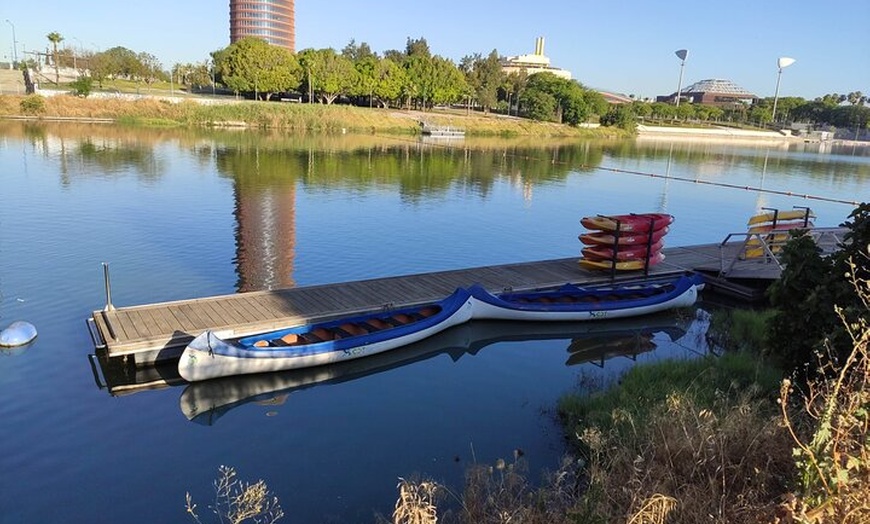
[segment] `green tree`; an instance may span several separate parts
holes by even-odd
[[[523,108],[524,115],[532,120],[547,121],[553,121],[556,117],[557,99],[552,95],[542,90],[536,89],[527,89],[520,95],[520,103]]]
[[[105,62],[104,66],[107,72],[108,78],[124,78],[134,80],[141,71],[141,64],[136,53],[129,49],[120,46],[116,46],[100,54]]]
[[[406,82],[406,74],[404,69],[398,64],[389,58],[384,58],[378,61],[375,73],[375,82],[373,94],[376,99],[382,107],[386,108],[390,102],[397,103],[401,97],[403,87]]]
[[[51,43],[53,47],[53,51],[52,58],[53,63],[55,72],[55,84],[59,84],[59,72],[58,67],[59,63],[58,50],[58,45],[64,38],[60,33],[56,32],[51,32],[47,34],[47,38]]]
[[[512,105],[518,105],[518,101],[521,94],[525,89],[528,81],[528,75],[525,69],[516,72],[512,72],[505,76],[501,89],[502,95],[502,99],[507,102],[508,110],[508,114],[510,114]]]
[[[434,56],[432,64],[432,71],[433,75],[431,85],[431,93],[430,98],[426,101],[429,107],[436,105],[455,103],[463,98],[469,90],[465,77],[452,61],[444,57]]]
[[[615,104],[601,117],[600,122],[602,126],[613,126],[630,131],[634,131],[636,127],[636,116],[631,105],[623,104]]]
[[[225,49],[211,54],[215,63],[215,68],[220,74],[222,83],[237,93],[242,92],[253,93],[255,98],[259,99],[262,93],[267,101],[276,93],[294,90],[300,85],[301,69],[295,56],[284,48],[270,45],[264,40],[250,37],[238,40]]]
[[[493,49],[489,55],[485,58],[478,53],[464,57],[460,62],[459,69],[464,73],[467,84],[474,93],[474,97],[485,113],[495,106],[498,101],[498,90],[506,82],[506,76],[502,69],[500,60],[497,50]]]
[[[378,59],[377,54],[373,52],[368,44],[364,42],[357,44],[353,38],[350,41],[341,52],[341,55],[349,59],[355,64],[359,63],[359,62],[371,59]]]
[[[567,123],[571,125],[578,125],[588,119],[593,114],[606,112],[607,106],[599,92],[591,92],[582,86],[579,82],[558,77],[551,73],[545,72],[531,75],[528,79],[524,93],[520,100],[531,104],[535,107],[526,107],[526,114],[532,118]],[[556,100],[552,115],[546,116],[544,111],[549,105],[549,98],[538,96],[538,92],[544,93]]]
[[[763,105],[753,105],[749,112],[749,118],[754,122],[760,125],[771,123],[772,119],[772,108],[767,107]]]
[[[331,105],[338,96],[349,94],[357,82],[356,76],[357,72],[351,60],[344,56],[336,53],[334,49],[329,48],[317,51],[319,58],[316,62],[314,74],[320,79],[315,91],[327,105]]]
[[[407,57],[418,56],[427,58],[431,58],[432,56],[429,46],[425,38],[421,37],[418,39],[412,39],[409,37],[406,41],[406,46],[405,53]]]
[[[851,92],[847,95],[847,99],[850,104],[854,105],[863,106],[866,101],[867,101],[867,97],[863,95],[862,91],[854,91],[856,92]]]
[[[99,88],[103,89],[103,83],[111,74],[111,70],[109,61],[104,53],[95,53],[87,56],[88,69],[90,73],[90,77],[97,82]]]
[[[145,82],[149,86],[164,76],[160,62],[153,54],[142,52],[136,55],[135,66],[135,72],[134,76],[137,80]]]

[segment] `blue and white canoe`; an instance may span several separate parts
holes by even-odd
[[[473,299],[466,289],[459,289],[444,300],[430,304],[387,311],[378,311],[321,323],[297,326],[242,338],[233,341],[220,339],[214,332],[207,331],[196,337],[184,350],[179,361],[178,370],[182,378],[191,382],[227,376],[276,371],[325,365],[381,353],[424,339],[455,325],[464,323],[472,318]]]
[[[474,302],[474,319],[486,319],[529,321],[576,321],[623,318],[649,314],[674,308],[691,306],[696,302],[699,290],[703,287],[703,278],[698,275],[684,275],[673,279],[582,287],[569,284],[554,289],[492,294],[477,284],[469,289]]]

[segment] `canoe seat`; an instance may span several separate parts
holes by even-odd
[[[307,344],[323,342],[325,340],[312,332],[307,332],[300,334],[301,342]]]
[[[355,335],[340,326],[341,327],[333,327],[329,329],[332,331],[335,339],[340,339],[349,338],[355,336]]]
[[[364,324],[370,328],[374,331],[377,331],[388,328],[392,326],[381,319],[377,318],[372,318],[367,320]]]

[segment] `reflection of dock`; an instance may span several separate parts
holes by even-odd
[[[448,126],[442,126],[425,123],[421,123],[421,131],[422,135],[433,138],[465,138],[465,129]]]
[[[138,364],[149,364],[155,361],[177,358],[186,344],[201,332],[211,329],[226,337],[239,337],[292,325],[308,323],[388,307],[400,307],[440,300],[458,288],[478,283],[489,290],[497,292],[507,288],[521,290],[558,286],[568,282],[585,285],[610,281],[610,273],[580,268],[577,257],[561,259],[454,270],[316,286],[253,292],[95,311],[88,323],[97,348],[105,351],[110,358],[124,356]],[[733,282],[765,282],[779,278],[781,266],[762,259],[731,264],[743,247],[742,241],[723,244],[710,244],[664,249],[666,260],[650,269],[650,276],[671,275],[692,270],[703,270],[711,274],[718,286],[729,286]],[[641,271],[617,273],[621,280],[644,279]],[[727,274],[722,273],[723,268],[731,268]]]

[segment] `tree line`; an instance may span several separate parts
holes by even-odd
[[[613,106],[601,117],[601,125],[613,125],[632,130],[639,120],[699,122],[726,122],[764,126],[772,123],[774,98],[769,97],[757,100],[752,104],[733,104],[727,108],[700,104],[685,103],[678,106],[664,102],[633,101],[632,103]],[[870,125],[870,108],[865,106],[868,100],[859,90],[848,95],[828,94],[810,101],[800,97],[784,97],[777,100],[776,123],[781,125],[793,122],[807,123],[816,126],[828,126],[851,129],[867,129]]]
[[[639,120],[673,120],[766,125],[772,123],[774,98],[757,99],[752,105],[739,103],[724,107],[686,103],[678,106],[668,103],[635,100],[631,103],[609,105],[599,91],[587,88],[575,80],[567,80],[548,73],[504,73],[502,58],[495,49],[488,54],[475,53],[462,58],[458,64],[431,51],[425,38],[408,38],[404,50],[393,49],[377,54],[368,44],[351,41],[339,52],[334,49],[305,49],[295,53],[253,37],[242,39],[211,53],[211,60],[198,63],[177,63],[165,72],[156,56],[118,46],[101,52],[76,54],[68,49],[57,49],[63,35],[53,31],[46,36],[53,47],[53,60],[56,75],[58,65],[87,70],[90,79],[101,86],[108,79],[123,79],[150,85],[158,81],[168,81],[199,90],[220,85],[232,92],[264,100],[295,94],[312,103],[332,104],[337,101],[373,107],[429,110],[436,106],[458,104],[471,109],[576,125],[598,118],[600,124],[633,130]],[[869,98],[858,90],[844,95],[833,93],[809,101],[799,97],[784,97],[777,100],[776,123],[798,122],[864,130],[870,126],[870,108],[864,106]]]

